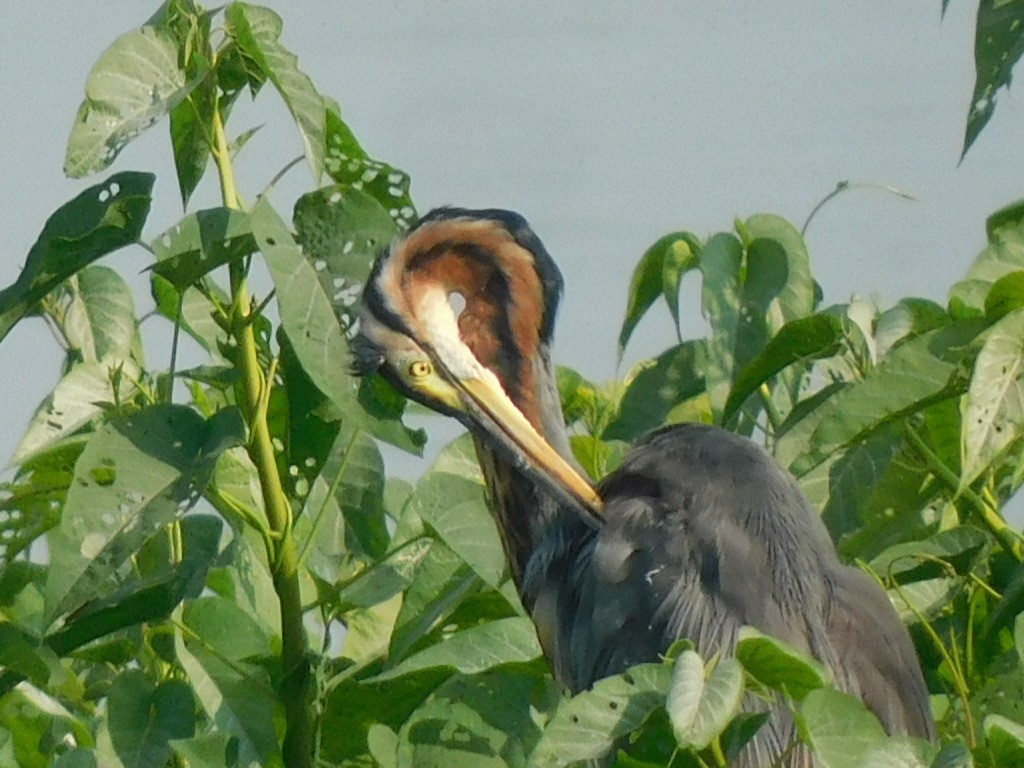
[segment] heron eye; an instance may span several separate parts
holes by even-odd
[[[410,376],[414,378],[422,378],[431,374],[432,370],[432,366],[428,361],[422,360],[418,360],[411,363],[408,370]]]

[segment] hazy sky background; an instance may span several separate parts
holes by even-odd
[[[441,204],[512,207],[526,216],[561,266],[568,284],[557,333],[555,358],[600,381],[615,373],[615,343],[631,271],[643,250],[667,230],[688,229],[703,235],[730,228],[734,217],[773,211],[800,225],[817,201],[844,179],[892,184],[918,196],[914,203],[873,191],[849,191],[821,212],[807,234],[812,264],[828,303],[875,295],[885,304],[909,294],[945,301],[947,291],[984,245],[984,216],[1024,194],[1024,114],[1012,94],[1003,93],[996,116],[967,158],[958,165],[973,72],[974,1],[953,0],[944,21],[935,2],[744,2],[684,3],[487,2],[463,0],[286,3],[268,2],[285,18],[284,41],[322,92],[339,100],[348,123],[370,153],[408,171],[420,211]],[[71,181],[61,174],[65,144],[89,67],[117,35],[145,21],[157,3],[78,0],[60,3],[3,3],[0,9],[0,160],[1,184],[0,285],[12,283],[49,212],[102,176]],[[6,463],[38,402],[57,380],[61,353],[39,320],[20,324],[0,347],[0,464]],[[301,149],[300,139],[269,85],[253,109],[236,110],[229,132],[266,122],[238,161],[241,187],[249,200]],[[156,199],[146,234],[151,240],[181,216],[165,122],[128,148],[112,168],[156,171]],[[674,335],[662,308],[637,331],[626,363],[668,347]],[[314,183],[301,165],[280,185],[274,199],[283,212]],[[132,248],[106,261],[136,276],[149,262],[143,250]],[[703,334],[693,281],[683,285],[688,334]],[[216,183],[210,171],[194,206],[217,205]],[[167,340],[166,324],[153,319],[142,326],[147,337]],[[134,280],[143,313],[151,307],[146,279]]]

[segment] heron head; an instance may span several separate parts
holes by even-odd
[[[405,395],[433,409],[454,416],[506,455],[514,464],[553,485],[555,491],[594,511],[601,503],[591,485],[551,446],[544,434],[549,407],[540,390],[538,360],[551,340],[553,321],[562,287],[561,275],[539,239],[521,216],[505,210],[435,209],[378,257],[364,291],[359,331],[353,343],[356,369],[364,374],[377,369]]]

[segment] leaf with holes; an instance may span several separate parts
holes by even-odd
[[[466,674],[475,674],[505,664],[530,661],[542,655],[532,621],[525,617],[510,617],[489,622],[454,633],[439,643],[430,646],[406,658],[392,668],[371,679],[379,682],[433,667],[449,667]]]
[[[666,708],[679,746],[702,750],[721,734],[739,710],[743,694],[743,672],[738,662],[731,658],[723,658],[716,663],[710,674],[706,675],[704,662],[696,651],[686,650],[676,659],[671,686],[668,693]]]
[[[395,223],[379,202],[365,192],[343,185],[324,188],[304,195],[295,203],[294,226],[305,257],[313,266],[324,293],[330,297],[336,314],[346,334],[350,333],[356,318],[356,309],[373,262],[382,249],[392,240],[399,231]]]
[[[75,467],[75,474],[60,523],[49,535],[50,554],[62,567],[50,570],[45,591],[45,623],[97,596],[115,570],[137,550],[141,542],[192,504],[201,492],[219,454],[228,447],[244,442],[244,426],[237,411],[229,408],[208,421],[186,407],[161,405],[149,408],[126,419],[110,423],[91,436]]]
[[[1010,86],[1012,70],[1024,51],[1024,3],[1015,1],[981,0],[978,7],[974,50],[976,74],[975,84],[966,123],[962,156],[966,154],[993,114],[1000,89]]]
[[[104,169],[109,166],[125,146],[181,102],[188,94],[192,86],[186,82],[185,73],[178,67],[178,44],[169,32],[149,26],[144,26],[120,36],[101,56],[91,70],[85,86],[86,97],[79,109],[69,138],[64,171],[71,177],[80,178]]]
[[[266,79],[270,80],[278,91],[295,120],[303,140],[306,158],[314,177],[314,182],[319,182],[324,171],[326,108],[324,100],[308,77],[298,67],[297,57],[283,46],[279,41],[283,25],[280,17],[273,11],[267,8],[240,2],[232,2],[225,11],[226,30],[238,47]]]
[[[326,129],[326,152],[325,165],[328,175],[338,184],[350,189],[364,192],[378,202],[401,230],[408,230],[416,220],[416,211],[409,193],[410,180],[406,173],[386,163],[370,158],[360,145],[343,119],[336,104],[328,102]]]
[[[1024,426],[1024,310],[1016,310],[1007,315],[984,334],[984,342],[976,358],[967,395],[963,418],[960,489],[966,488],[980,475],[993,466],[999,456],[1021,437]]]
[[[39,407],[15,450],[12,461],[19,463],[52,446],[61,439],[73,434],[98,418],[117,402],[129,402],[137,391],[132,379],[137,373],[137,368],[129,363],[127,367],[128,376],[118,375],[118,371],[125,372],[123,367],[104,362],[87,362],[73,366]]]
[[[184,218],[172,228],[154,240],[152,246],[158,260],[152,268],[154,273],[166,279],[180,292],[193,285],[202,277],[218,267],[243,258],[257,251],[248,214],[244,212],[221,207],[199,211]]]
[[[745,626],[740,629],[736,651],[736,659],[750,675],[769,688],[782,691],[796,700],[802,700],[812,691],[829,684],[831,676],[828,670],[815,661],[783,641],[760,632],[753,627]]]
[[[25,266],[15,283],[0,291],[0,341],[4,338],[14,325],[26,314],[34,311],[35,304],[66,279],[97,259],[138,240],[150,208],[154,175],[145,173],[126,172],[114,175],[102,183],[89,188],[61,207],[50,216],[27,257]]]
[[[683,274],[697,266],[697,259],[702,245],[696,236],[688,232],[675,232],[661,238],[646,250],[635,268],[628,291],[627,307],[618,342],[618,352],[621,357],[636,326],[660,295],[664,295],[678,327],[678,289]]]
[[[560,766],[576,761],[600,758],[609,753],[618,739],[639,727],[652,712],[663,705],[671,684],[672,670],[667,666],[659,664],[644,664],[630,668],[627,672],[600,680],[588,691],[581,693],[562,703],[548,722],[536,747],[530,757],[528,765],[532,768],[540,768]]]

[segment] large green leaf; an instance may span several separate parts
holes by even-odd
[[[962,428],[961,488],[967,487],[981,474],[990,468],[1003,451],[1018,440],[1024,428],[1024,310],[1017,310],[1008,314],[985,333],[983,345],[976,358],[967,395]]]
[[[70,177],[83,177],[108,167],[127,144],[171,110],[187,96],[190,86],[178,64],[178,46],[173,36],[165,30],[144,26],[122,35],[103,53],[91,70],[85,88],[86,96],[77,113],[68,142],[65,171]]]
[[[297,57],[283,46],[279,41],[283,25],[280,17],[271,9],[241,2],[232,2],[225,11],[226,29],[242,52],[277,89],[296,122],[303,141],[306,159],[313,173],[315,183],[320,181],[324,171],[326,108],[323,97],[319,94],[309,77],[298,68]]]
[[[274,726],[275,696],[266,669],[253,661],[270,655],[270,642],[255,620],[233,601],[219,597],[203,597],[187,605],[181,616],[183,631],[176,632],[175,647],[177,656],[186,673],[202,708],[219,729],[236,737],[239,743],[239,760],[242,765],[281,766],[280,748]]]
[[[50,682],[51,676],[59,678],[61,674],[60,666],[56,656],[50,648],[44,645],[13,624],[0,620],[0,668],[12,673],[21,678],[27,679],[40,688],[45,688]]]
[[[761,353],[757,355],[735,379],[723,410],[722,419],[728,421],[756,389],[770,378],[785,368],[796,363],[813,361],[834,355],[840,350],[845,336],[843,320],[833,315],[820,314],[812,316],[799,318],[789,322],[780,329],[777,335],[770,339]]]
[[[644,253],[634,270],[627,296],[627,307],[618,342],[618,352],[621,357],[636,326],[660,295],[664,295],[678,327],[678,291],[681,278],[685,272],[696,267],[701,247],[699,239],[689,232],[674,232],[661,238]]]
[[[236,410],[223,411],[208,422],[191,410],[180,406],[155,406],[127,418],[111,422],[93,435],[75,465],[75,475],[60,524],[50,532],[50,557],[62,567],[50,570],[46,588],[45,617],[47,622],[97,596],[116,569],[133,553],[146,538],[193,504],[203,488],[217,458],[224,449],[244,441],[244,427]]]
[[[672,670],[667,666],[660,664],[644,664],[632,668],[624,673],[603,679],[595,683],[592,689],[577,695],[561,704],[546,725],[540,739],[529,760],[529,767],[536,768],[563,766],[571,762],[600,758],[610,751],[618,739],[640,726],[652,712],[663,705],[671,684]]]
[[[688,341],[668,349],[652,361],[639,363],[620,400],[617,414],[600,436],[607,440],[633,440],[666,423],[672,411],[681,403],[701,393],[704,389],[704,378],[701,372],[706,362],[705,340]]]
[[[797,720],[803,740],[811,747],[821,768],[861,768],[873,764],[868,759],[869,754],[884,742],[885,733],[875,716],[869,712],[859,700],[833,689],[823,688],[808,693],[799,710]]]
[[[954,395],[967,388],[961,372],[973,356],[972,343],[983,327],[979,321],[960,321],[905,342],[896,348],[862,380],[840,391],[825,404],[827,410],[811,435],[806,453],[794,462],[790,468],[796,476],[805,474],[838,450],[865,438],[876,429],[899,420],[936,402]]]
[[[989,120],[994,112],[999,90],[1010,85],[1012,70],[1024,51],[1024,3],[1017,0],[981,0],[978,7],[975,40],[975,57],[976,79],[966,123],[963,154],[967,152]]]
[[[464,560],[485,583],[497,588],[505,571],[505,557],[495,523],[488,510],[484,488],[471,439],[468,435],[458,439],[445,448],[433,466],[419,482],[410,503],[410,509],[432,528],[451,550]]]
[[[394,749],[394,765],[398,768],[523,768],[525,756],[537,741],[538,693],[543,690],[536,669],[515,665],[471,676],[456,675],[435,691],[404,723],[389,749]],[[382,753],[384,744],[377,743],[374,756]]]
[[[764,288],[776,290],[771,281],[781,276],[783,281],[772,298],[769,322],[773,331],[777,331],[787,323],[809,315],[815,307],[815,288],[810,269],[809,258],[802,234],[791,224],[779,216],[768,214],[759,214],[749,218],[738,227],[747,251],[748,274],[745,279],[748,284],[759,280]]]
[[[831,680],[830,672],[818,663],[785,642],[764,634],[751,627],[742,627],[739,634],[736,652],[736,657],[750,675],[767,687],[785,692],[788,696],[801,701],[812,691],[827,685]]]
[[[78,353],[85,362],[97,362],[106,360],[123,361],[134,353],[141,363],[140,348],[133,295],[129,286],[114,270],[104,266],[90,265],[70,278],[54,292],[63,330],[70,347]]]
[[[375,681],[382,681],[433,667],[449,667],[463,673],[474,674],[505,664],[530,661],[540,657],[542,652],[538,644],[535,629],[530,618],[516,616],[489,622],[454,633],[441,642],[409,656],[395,666],[374,678]]]
[[[363,191],[378,202],[400,229],[407,230],[416,220],[416,211],[409,193],[409,178],[406,173],[383,162],[370,158],[359,144],[352,132],[342,119],[337,105],[328,103],[326,130],[327,152],[325,163],[327,173],[334,181],[351,189]]]
[[[191,690],[183,681],[172,680],[156,685],[142,670],[128,669],[114,681],[107,698],[106,728],[101,732],[97,748],[97,753],[103,765],[112,768],[161,768],[167,764],[172,752],[170,740],[192,737],[194,730],[194,705]]]
[[[34,311],[36,303],[63,281],[97,259],[138,240],[151,205],[151,192],[155,176],[147,173],[126,172],[113,175],[102,183],[89,188],[61,207],[50,216],[27,257],[25,266],[15,283],[0,291],[0,341],[4,338],[14,325],[26,314]]]
[[[368,608],[390,599],[407,588],[412,582],[418,567],[423,562],[433,543],[429,537],[422,537],[406,543],[396,549],[377,564],[331,590],[325,596],[340,614],[355,608]]]
[[[676,659],[671,688],[668,693],[666,708],[672,724],[673,731],[680,746],[702,750],[719,736],[739,710],[743,695],[743,671],[735,659],[727,658],[718,661],[711,673],[706,676],[704,662],[698,654],[691,650],[686,650]]]

